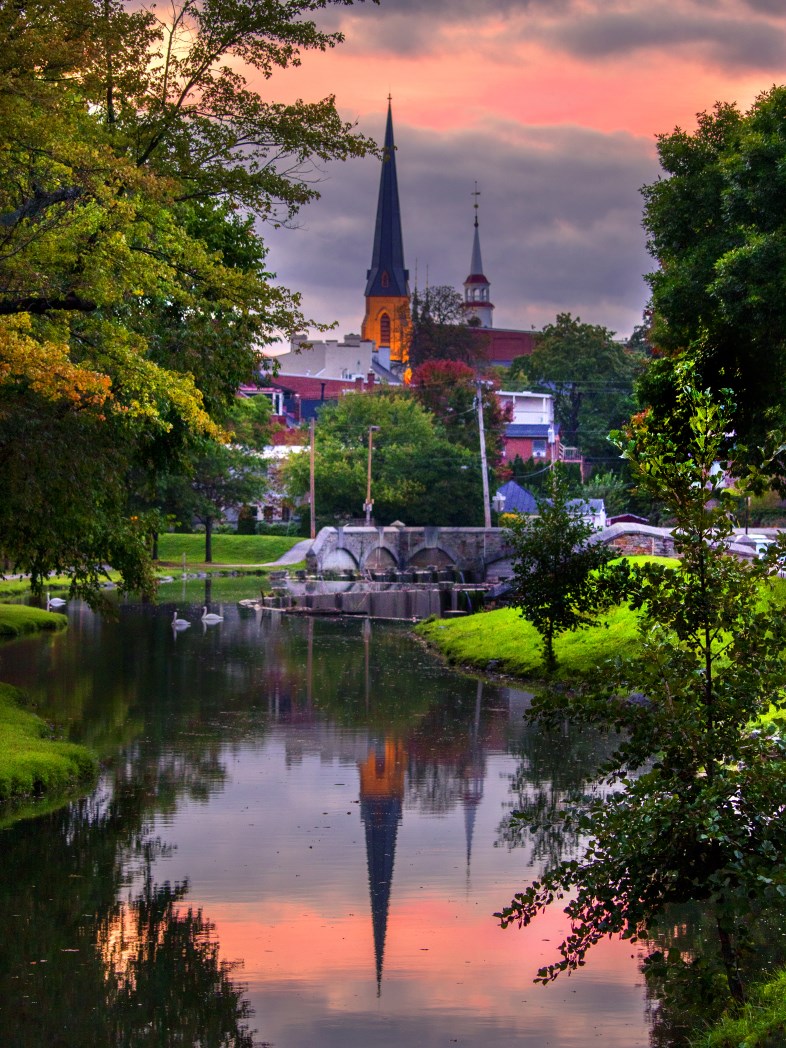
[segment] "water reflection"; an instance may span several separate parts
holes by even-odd
[[[524,694],[456,676],[423,651],[401,629],[358,621],[295,619],[224,606],[225,621],[205,632],[197,625],[203,601],[179,602],[180,613],[196,624],[174,638],[169,624],[175,606],[120,608],[117,622],[102,621],[75,604],[68,633],[0,648],[0,678],[29,688],[46,715],[99,749],[110,762],[100,791],[87,801],[1,834],[8,861],[0,874],[0,919],[12,933],[0,950],[0,1022],[17,1044],[196,1044],[250,1045],[256,1035],[281,1046],[440,1044],[585,1046],[597,1038],[624,1048],[646,1045],[644,999],[635,960],[621,943],[602,945],[582,976],[543,990],[528,981],[561,935],[559,914],[522,933],[500,931],[490,915],[534,869],[531,841],[502,832],[500,818],[523,798],[541,795],[556,804],[564,791],[576,787],[598,741],[570,735],[548,740],[523,728]]]

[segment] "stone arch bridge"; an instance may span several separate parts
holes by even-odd
[[[412,527],[392,525],[385,527],[346,526],[322,528],[306,556],[308,570],[314,574],[336,571],[378,572],[423,570],[427,568],[460,571],[468,581],[478,582],[509,577],[512,573],[511,549],[505,528]],[[618,546],[621,553],[673,554],[673,545],[669,530],[636,524],[616,524],[598,533],[597,540]]]

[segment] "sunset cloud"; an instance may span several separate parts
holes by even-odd
[[[341,113],[379,141],[382,135],[387,95],[392,94],[406,259],[413,280],[461,285],[467,269],[471,244],[471,192],[475,179],[481,184],[481,246],[499,326],[542,326],[563,309],[627,335],[639,321],[648,296],[643,274],[653,268],[642,231],[640,186],[657,178],[656,136],[679,126],[692,130],[698,114],[720,101],[736,102],[745,110],[759,93],[781,80],[786,44],[786,5],[777,0],[443,0],[386,0],[326,10],[319,17],[346,35],[346,42],[330,52],[304,56],[303,66],[274,78],[277,97],[314,99],[334,92]],[[378,161],[370,159],[327,168],[320,201],[302,212],[299,229],[267,233],[271,266],[284,284],[303,291],[306,311],[321,321],[338,320],[340,331],[358,330],[363,311],[362,292],[370,257],[379,170]]]

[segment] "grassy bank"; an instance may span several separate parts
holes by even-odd
[[[751,993],[749,1001],[737,1014],[726,1017],[709,1032],[698,1037],[693,1043],[695,1048],[775,1048],[786,1044],[786,971],[781,971],[768,981],[755,988]]]
[[[275,561],[300,541],[300,537],[275,535],[270,536],[219,534],[212,537],[213,566],[226,565],[249,565],[269,563]],[[205,539],[203,534],[164,534],[159,537],[158,553],[160,563],[182,566],[182,557],[185,552],[187,566],[205,568]]]
[[[489,670],[526,679],[540,679],[543,675],[540,636],[530,623],[523,619],[516,608],[511,607],[455,619],[427,621],[416,627],[416,632],[441,652],[449,662],[480,670]],[[635,655],[638,644],[638,614],[625,607],[618,607],[600,617],[598,626],[562,634],[556,638],[554,646],[558,667],[555,675],[557,679],[577,679],[590,673],[606,660],[618,656],[627,657]],[[786,580],[778,578],[773,580],[772,590],[761,596],[778,614],[782,614],[786,603]],[[677,561],[667,558],[655,558],[661,562],[674,565]]]
[[[9,639],[42,630],[56,630],[64,628],[68,621],[65,615],[49,612],[38,608],[21,605],[14,605],[0,604],[0,638]]]
[[[23,707],[24,694],[10,685],[0,683],[0,798],[3,802],[17,798],[65,793],[76,787],[89,785],[96,777],[98,766],[97,757],[85,747],[52,739],[49,726],[42,719]]]
[[[522,618],[514,607],[450,620],[434,620],[420,624],[415,630],[443,654],[449,662],[481,670],[489,670],[523,678],[537,678],[542,676],[542,659],[539,634],[531,624]],[[556,639],[554,647],[558,662],[557,678],[575,678],[591,672],[603,661],[616,655],[628,656],[634,653],[638,643],[638,615],[627,608],[619,607],[603,617],[601,625],[561,635]]]

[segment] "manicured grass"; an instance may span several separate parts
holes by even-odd
[[[516,608],[506,608],[451,620],[434,620],[420,624],[415,630],[439,650],[449,661],[479,669],[493,668],[497,672],[525,678],[539,678],[543,675],[540,637],[534,627],[521,617]],[[555,651],[558,662],[557,678],[574,678],[588,674],[606,659],[616,656],[631,656],[638,645],[638,615],[627,608],[619,607],[602,617],[602,625],[560,635],[555,642]]]
[[[68,621],[67,616],[24,605],[18,605],[0,604],[0,638],[8,639],[43,630],[55,630],[64,628]]]
[[[482,670],[490,667],[498,672],[524,678],[541,678],[543,674],[540,638],[534,627],[521,617],[517,609],[512,607],[451,620],[434,620],[420,624],[415,630],[435,647],[451,662]],[[554,648],[558,663],[556,678],[573,679],[583,677],[595,670],[606,660],[618,656],[625,658],[635,655],[639,642],[638,629],[639,615],[626,607],[618,607],[600,618],[599,626],[561,634],[555,641]],[[773,589],[762,598],[779,610],[786,601],[786,579],[773,579]],[[660,563],[676,565],[677,561],[671,558],[631,558],[632,562],[655,559]]]
[[[276,560],[302,539],[297,536],[264,536],[220,534],[213,536],[212,543],[213,565],[229,564],[234,565],[245,565],[269,563]],[[204,534],[164,534],[159,537],[159,561],[180,567],[185,552],[187,566],[197,565],[204,566],[205,544]]]
[[[42,719],[22,707],[23,693],[10,685],[0,683],[0,801],[7,801],[15,798],[65,793],[77,786],[86,786],[94,781],[98,770],[98,759],[91,751],[81,746],[52,739],[49,727]]]
[[[693,1040],[694,1048],[775,1048],[786,1043],[786,971],[781,971],[770,980],[754,989],[748,1002],[738,1014],[725,1018],[708,1032]]]

